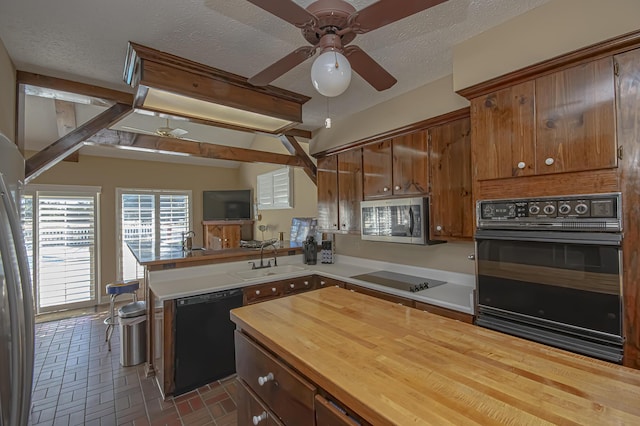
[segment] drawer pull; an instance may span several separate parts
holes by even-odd
[[[274,287],[273,286],[271,290],[273,290],[271,291],[275,293],[276,292],[276,288]]]
[[[290,286],[290,288],[293,288],[291,289],[295,288],[295,284],[291,283]]]
[[[324,281],[320,281],[320,285],[322,286],[326,285],[326,282]]]
[[[274,380],[274,376],[273,373],[269,372],[266,376],[260,377],[258,377],[258,384],[261,386],[265,385],[267,382],[272,381]]]
[[[259,425],[260,422],[267,419],[267,415],[266,411],[264,411],[258,416],[253,416],[252,421],[255,426]]]
[[[255,293],[256,295],[260,295],[261,291],[260,293],[260,290],[256,290]]]
[[[309,282],[308,281],[304,281],[304,285],[307,286],[309,285]]]

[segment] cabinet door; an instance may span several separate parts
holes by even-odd
[[[530,81],[471,100],[471,106],[473,174],[476,180],[483,180],[531,175],[535,173],[535,138],[534,105],[535,83]]]
[[[468,117],[430,129],[431,143],[431,214],[430,218],[431,234],[434,238],[451,237],[457,238],[472,237],[473,219],[471,162],[470,121]]]
[[[318,211],[318,220],[317,224],[319,229],[325,231],[338,231],[338,184],[337,161],[337,155],[319,158],[317,162],[317,187],[318,195],[317,199]]]
[[[394,195],[402,195],[411,196],[428,194],[428,179],[429,159],[426,130],[410,134],[394,138],[392,143],[393,159],[393,191]]]
[[[241,233],[241,225],[227,225],[222,227],[222,244],[224,248],[236,248],[240,247]]]
[[[363,172],[363,191],[364,199],[371,199],[392,196],[392,170],[391,139],[365,146],[362,150]]]
[[[339,225],[339,230],[351,233],[360,233],[360,203],[362,199],[362,149],[353,149],[348,151],[338,154],[338,169]]]
[[[617,167],[615,127],[615,99],[613,57],[609,57],[577,66],[536,79],[536,174],[543,174]]]

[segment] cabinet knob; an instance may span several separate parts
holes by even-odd
[[[273,286],[271,290],[273,290],[271,291],[275,293],[276,292],[276,288],[274,287]]]
[[[545,159],[545,164],[549,166],[553,164],[554,164],[554,159],[552,158],[549,158]]]
[[[260,295],[261,291],[260,293],[260,290],[256,290],[255,293],[256,295]]]
[[[267,415],[266,411],[264,411],[258,416],[253,416],[252,421],[254,426],[260,425],[259,424],[260,422],[267,419]]]
[[[402,188],[398,185],[397,185],[393,188],[396,190],[400,190]]]
[[[437,232],[438,231],[442,231],[442,226],[438,225],[436,227]]]
[[[519,162],[517,165],[518,168],[520,169],[524,169],[526,166],[525,162]]]
[[[324,281],[320,281],[320,285],[323,286],[327,283]]]
[[[274,377],[273,373],[270,372],[265,376],[258,377],[258,384],[261,386],[263,386],[270,381],[274,381]]]
[[[333,225],[334,228],[337,228],[338,225],[335,223]]]
[[[309,285],[309,282],[308,281],[304,281],[304,285],[307,286]]]
[[[383,190],[384,192],[388,192],[389,190],[389,188],[388,187],[384,187]]]
[[[293,289],[295,286],[295,284],[291,283],[290,285],[290,289],[291,287]]]

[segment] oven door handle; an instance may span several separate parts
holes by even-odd
[[[622,235],[618,233],[580,232],[564,232],[542,231],[517,231],[491,230],[477,229],[475,236],[475,240],[498,240],[513,241],[542,242],[572,244],[601,245],[612,246],[621,246]]]

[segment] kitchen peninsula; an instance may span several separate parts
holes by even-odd
[[[345,412],[365,424],[384,425],[433,424],[571,424],[579,425],[640,424],[640,371],[582,356],[334,287],[323,289],[232,310],[231,316],[236,325],[236,355],[241,386],[239,390],[239,425],[251,424],[252,419],[278,417],[286,424],[312,424],[315,415],[318,424],[351,424]]]

